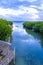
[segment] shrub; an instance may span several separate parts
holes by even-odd
[[[9,36],[11,36],[12,28],[8,25],[10,25],[9,21],[1,19],[0,20],[0,40],[4,40],[7,41]]]
[[[43,34],[43,21],[39,21],[35,22],[24,22],[23,24],[24,28],[30,29],[36,32]]]

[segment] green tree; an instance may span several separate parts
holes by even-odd
[[[0,40],[4,40],[7,41],[8,39],[8,37],[10,37],[12,32],[12,28],[10,27],[12,22],[6,21],[8,20],[0,19]]]

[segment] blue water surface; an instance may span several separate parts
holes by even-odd
[[[41,36],[37,35],[37,34],[32,32],[30,33],[31,32],[27,33],[26,31],[23,27],[22,23],[18,22],[20,23],[15,22],[17,23],[13,23],[13,27],[12,38],[11,43],[12,41],[11,48],[14,52],[14,47],[16,50],[15,49],[16,53],[16,65],[43,65],[43,39],[42,41],[43,37],[42,39]],[[32,33],[33,33],[33,34],[32,35]]]

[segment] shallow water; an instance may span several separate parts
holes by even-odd
[[[13,26],[12,38],[11,43],[12,41],[11,48],[14,52],[14,48],[16,48],[16,65],[43,65],[43,45],[42,47],[43,43],[43,39],[42,41],[43,38],[37,34],[35,33],[29,32],[28,30],[28,34],[26,31],[23,27],[22,23],[14,23]]]

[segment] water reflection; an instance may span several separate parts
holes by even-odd
[[[24,29],[22,25],[23,24],[18,23],[20,24],[16,23],[14,23],[13,26],[12,39],[12,44],[11,48],[13,51],[15,46],[16,48],[16,65],[43,65],[43,50],[40,44],[41,44],[41,40],[42,41],[38,35],[34,33],[30,32],[29,31],[28,35],[26,31],[28,31]]]
[[[43,35],[42,35],[38,33],[32,32],[31,30],[25,29],[28,34],[30,34],[35,37],[35,38],[40,40],[41,47],[43,48]]]
[[[25,30],[25,28],[24,30],[22,24],[18,24],[16,23],[14,24],[13,25],[13,31],[14,33],[17,32],[21,35],[27,35],[27,34]]]

